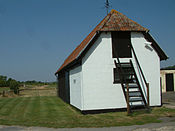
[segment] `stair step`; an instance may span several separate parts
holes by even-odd
[[[140,90],[138,91],[129,91],[129,93],[141,93]]]
[[[143,101],[142,97],[137,97],[139,98],[131,98],[130,97],[129,102],[138,102]]]
[[[122,82],[125,84],[127,83],[130,84],[137,84],[135,79],[127,79],[126,82]]]
[[[141,93],[139,91],[137,92],[129,92],[129,97],[141,97]]]
[[[138,87],[137,83],[132,84],[134,83],[128,83],[129,88],[130,86],[131,88],[134,87]],[[125,84],[124,85],[125,88],[127,85]]]
[[[129,93],[140,92],[140,89],[138,88],[129,88]],[[127,88],[125,88],[125,92],[127,92]]]
[[[129,86],[129,89],[139,89],[139,87],[137,86]],[[125,89],[128,89],[126,88],[128,87],[124,86]]]
[[[130,63],[129,62],[127,63],[120,63],[122,67],[132,67]],[[117,66],[120,67],[118,63],[117,62]]]
[[[131,98],[131,99],[137,99],[135,97],[137,97],[137,98],[142,98],[142,96],[140,96],[141,94],[129,94],[130,95],[129,98]],[[134,97],[134,98],[133,98]]]
[[[130,108],[133,109],[141,109],[145,108],[145,105],[143,104],[139,104],[141,105],[130,105]]]
[[[124,75],[134,75],[134,72],[130,73],[132,72],[125,72],[121,74]]]

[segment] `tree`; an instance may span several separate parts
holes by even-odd
[[[6,85],[9,87],[10,86],[10,82],[14,80],[11,78],[10,78],[6,81]]]
[[[0,87],[6,87],[7,85],[6,86],[7,77],[5,76],[0,75]]]
[[[11,91],[12,90],[13,90],[15,94],[19,94],[19,86],[20,86],[19,82],[18,82],[15,80],[11,80],[10,82],[10,86],[9,86]]]

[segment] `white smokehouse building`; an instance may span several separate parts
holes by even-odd
[[[80,44],[69,56],[55,74],[58,79],[58,95],[66,102],[70,104],[78,109],[83,112],[96,111],[109,110],[113,110],[127,108],[126,95],[126,86],[128,83],[129,89],[129,105],[134,108],[135,107],[145,107],[149,103],[150,106],[161,106],[160,72],[160,61],[168,59],[166,55],[149,33],[149,30],[143,27],[116,10],[112,10],[93,30]],[[149,83],[149,92],[148,94],[147,87]],[[149,93],[149,99],[146,98]]]

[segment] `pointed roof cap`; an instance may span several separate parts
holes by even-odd
[[[100,22],[86,38],[81,42],[79,46],[76,47],[76,48],[68,57],[57,71],[55,74],[57,74],[59,72],[68,65],[76,59],[82,53],[84,49],[88,44],[94,37],[95,36],[97,31],[141,31],[148,32],[149,30],[143,27],[134,21],[126,17],[126,16],[119,12],[113,9],[112,9],[110,13]]]
[[[147,31],[145,32],[149,31],[149,30],[143,27],[134,21],[130,19],[121,13],[113,9],[112,9],[110,13],[108,14],[105,22],[102,28],[98,30],[103,31]]]

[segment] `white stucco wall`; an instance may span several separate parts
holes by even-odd
[[[70,104],[81,110],[82,108],[82,92],[81,94],[82,88],[82,68],[83,67],[79,66],[75,68],[71,70],[70,70],[69,74],[70,88]]]
[[[94,44],[90,49],[85,56],[82,61],[82,75],[83,81],[82,85],[83,89],[83,110],[107,109],[120,108],[126,108],[126,103],[122,89],[120,84],[113,84],[113,68],[115,68],[114,61],[112,57],[112,45],[111,34],[110,32],[106,33],[103,32]]]
[[[113,68],[115,68],[114,61],[112,57],[112,41],[110,32],[107,33],[103,32],[86,54],[82,60],[82,65],[70,71],[70,103],[74,106],[81,110],[90,110],[107,109],[122,108],[126,108],[126,103],[122,89],[120,84],[113,84]],[[149,82],[150,88],[150,106],[157,106],[161,105],[160,88],[160,61],[157,54],[153,49],[152,51],[144,47],[146,41],[144,37],[141,33],[136,33],[132,32],[131,35],[131,42],[135,50],[138,59],[146,78],[147,82]],[[121,62],[126,62],[130,60],[126,59],[121,59],[120,58]],[[132,58],[133,63],[135,68],[136,67],[134,58]]]
[[[150,105],[153,106],[157,106],[161,105],[161,98],[160,81],[160,61],[159,57],[154,49],[152,51],[145,47],[145,43],[147,42],[142,33],[131,32],[131,42],[134,48],[138,59],[141,67],[148,83],[149,83],[150,95]],[[134,62],[134,59],[133,60]]]

